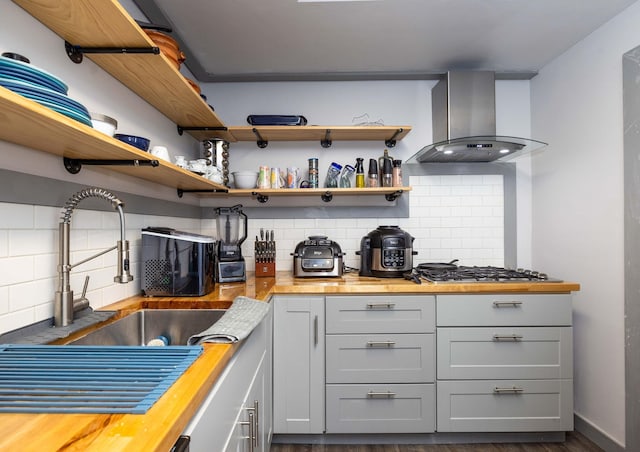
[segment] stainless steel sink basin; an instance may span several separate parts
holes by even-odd
[[[222,309],[196,309],[192,310],[170,309],[145,309],[133,313],[116,321],[91,332],[69,343],[69,345],[146,345],[152,340],[161,337],[168,339],[169,345],[187,345],[187,341],[190,336],[205,330],[219,320],[226,311]]]

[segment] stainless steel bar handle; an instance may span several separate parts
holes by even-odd
[[[394,346],[396,342],[392,341],[368,341],[367,343],[367,347],[381,347],[390,348]]]
[[[390,391],[378,392],[374,391],[370,391],[366,394],[368,398],[392,398],[396,396],[396,393]]]
[[[318,344],[318,333],[319,335],[318,328],[319,328],[318,321],[318,317],[316,314],[314,317],[314,346],[317,346]]]
[[[496,308],[501,308],[506,307],[513,308],[520,307],[524,303],[520,301],[493,301],[493,307]]]
[[[250,452],[253,452],[255,449],[256,441],[257,441],[256,437],[256,433],[255,416],[253,412],[249,412],[249,431],[250,449],[249,447]]]
[[[524,389],[520,387],[514,386],[510,387],[495,387],[493,391],[496,394],[516,394],[523,393]]]
[[[519,341],[523,339],[523,335],[513,334],[506,335],[494,334],[493,336],[493,340],[496,341]]]
[[[395,305],[395,303],[367,303],[366,308],[371,310],[380,309],[385,309],[389,310],[394,309]]]
[[[249,441],[249,451],[252,452],[254,451],[252,439],[252,429],[253,421],[250,416],[249,421],[242,421],[238,422],[238,425],[243,425],[241,426],[248,425],[249,427],[249,436],[243,436],[239,438],[244,439],[250,440]]]
[[[256,448],[259,446],[260,431],[259,428],[259,402],[258,400],[254,400],[254,404],[253,408],[255,415],[255,439],[254,444]]]

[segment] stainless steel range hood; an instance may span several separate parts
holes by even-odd
[[[445,78],[437,83],[432,90],[432,119],[434,144],[426,146],[408,160],[409,163],[452,162],[481,162],[504,161],[545,146],[547,143],[524,138],[496,135],[495,98],[495,73],[488,71],[462,71],[458,72],[448,72]]]

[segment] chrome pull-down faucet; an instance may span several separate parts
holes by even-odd
[[[70,273],[71,269],[109,252],[117,249],[118,260],[117,265],[117,274],[114,278],[115,283],[128,283],[134,279],[130,273],[129,244],[125,237],[125,222],[123,209],[124,203],[111,192],[98,188],[87,188],[73,195],[66,203],[61,214],[61,221],[59,225],[59,251],[58,278],[58,289],[55,294],[54,307],[54,323],[56,327],[68,325],[73,322],[75,312],[89,306],[89,302],[85,296],[88,283],[88,276],[85,282],[82,296],[75,301],[70,285]],[[77,206],[79,202],[89,197],[96,197],[109,201],[119,214],[120,224],[120,239],[116,245],[74,264],[70,264],[70,234],[71,218],[73,211]]]

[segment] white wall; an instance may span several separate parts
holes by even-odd
[[[541,70],[532,82],[532,129],[535,135],[545,136],[551,144],[548,151],[533,160],[533,264],[580,283],[582,288],[574,297],[575,385],[575,412],[621,445],[625,442],[624,365],[624,285],[623,212],[623,149],[622,54],[640,44],[640,4],[636,3]]]

